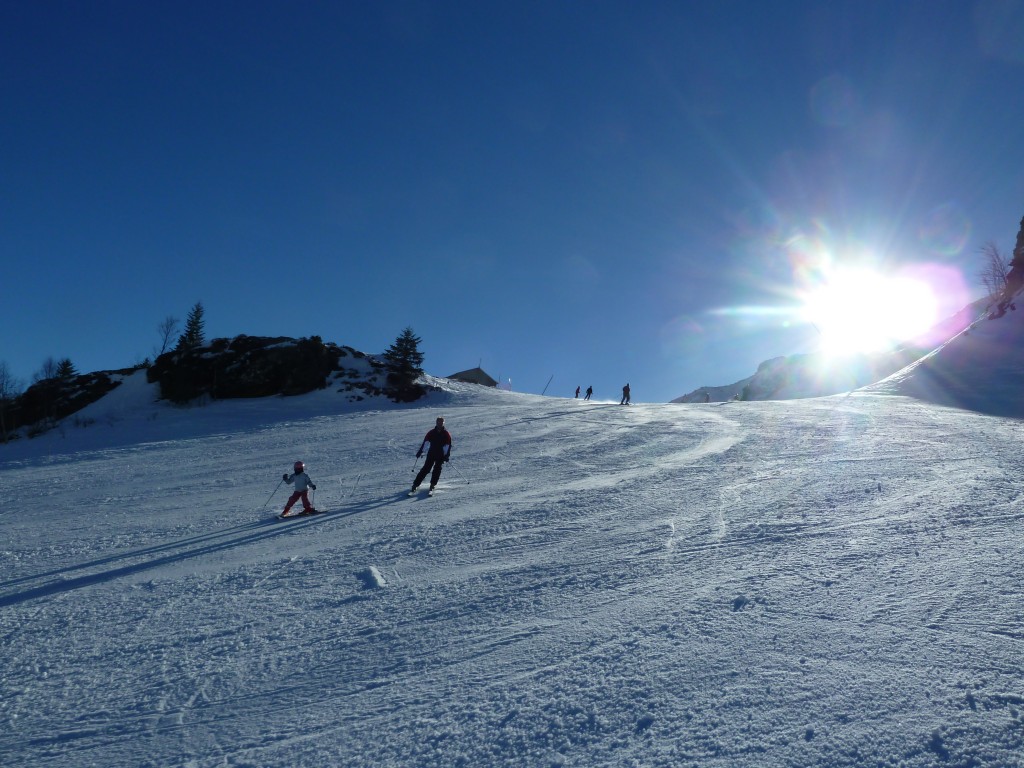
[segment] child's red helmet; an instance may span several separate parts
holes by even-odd
[[[296,473],[300,473],[304,471],[304,465],[302,461],[296,461],[294,465],[294,470]]]

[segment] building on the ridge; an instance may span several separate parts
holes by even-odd
[[[462,382],[478,384],[490,387],[496,387],[498,382],[479,367],[471,369],[453,374],[447,377],[449,379]]]

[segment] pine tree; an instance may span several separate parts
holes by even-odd
[[[189,312],[186,322],[185,331],[179,338],[177,345],[177,350],[184,351],[195,349],[205,345],[204,328],[204,311],[201,302],[197,302]]]
[[[419,344],[422,340],[415,335],[411,327],[406,327],[384,354],[385,368],[387,373],[388,393],[395,400],[405,402],[416,400],[424,394],[424,389],[415,382],[423,373],[422,364],[424,356],[419,350]]]
[[[70,358],[63,358],[58,364],[55,377],[63,379],[69,379],[79,375],[73,364]]]

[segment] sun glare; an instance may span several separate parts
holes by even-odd
[[[826,283],[811,293],[805,301],[803,313],[806,320],[814,324],[821,335],[821,350],[829,355],[843,355],[883,351],[903,341],[925,333],[937,320],[937,300],[927,283],[907,277],[889,277],[873,271],[845,271],[834,273]]]

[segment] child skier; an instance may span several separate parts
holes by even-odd
[[[316,490],[316,486],[305,471],[303,461],[296,461],[293,468],[295,472],[291,475],[283,474],[283,481],[295,485],[295,490],[290,496],[280,517],[286,517],[294,504],[301,499],[303,507],[303,514],[311,514],[317,512],[310,503],[307,494],[307,489]]]

